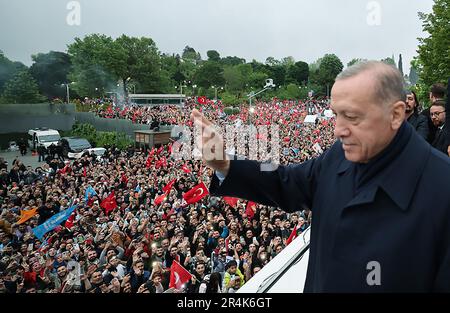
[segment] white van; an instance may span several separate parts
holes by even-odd
[[[28,139],[29,147],[34,150],[40,145],[44,145],[47,149],[51,144],[53,144],[57,145],[59,140],[61,137],[58,131],[56,130],[45,128],[36,128],[28,131]]]

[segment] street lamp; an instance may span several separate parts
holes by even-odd
[[[272,79],[266,79],[266,84],[263,89],[255,93],[253,91],[248,94],[247,97],[249,97],[249,103],[250,109],[252,106],[252,98],[263,92],[267,90],[275,87],[276,85],[274,84]]]
[[[254,107],[252,107],[252,98],[265,91],[275,87],[276,86],[273,82],[273,79],[266,79],[266,83],[263,89],[255,93],[253,91],[248,94],[247,97],[249,97],[249,111],[250,113],[254,113]],[[250,123],[250,118],[249,121]]]
[[[64,85],[66,88],[66,96],[67,104],[69,104],[70,100],[70,93],[69,86],[70,84],[74,84],[76,82],[71,82],[69,83],[65,83],[61,84],[62,88]]]
[[[198,86],[195,84],[191,87],[193,87],[192,96],[195,96],[195,88]]]
[[[221,87],[220,87],[210,86],[215,89],[215,99],[217,102],[217,89],[223,90],[225,88]]]

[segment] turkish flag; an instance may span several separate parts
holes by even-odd
[[[149,155],[146,161],[146,168],[150,168],[151,166],[152,160],[153,162],[153,157]]]
[[[292,231],[289,237],[286,242],[286,246],[290,244],[298,235],[299,231],[299,228],[297,224]]]
[[[184,170],[182,171],[188,174],[192,172],[191,171],[187,166],[188,165],[184,164],[181,169]]]
[[[71,229],[73,227],[75,218],[77,214],[74,210],[65,223],[65,227],[68,229]]]
[[[248,201],[245,212],[247,216],[251,219],[254,217],[256,209],[256,203],[251,201]]]
[[[230,197],[223,197],[223,198],[226,203],[234,208],[236,207],[238,200],[238,198]]]
[[[204,105],[207,103],[207,99],[206,96],[201,96],[197,97],[197,100],[199,104]]]
[[[175,260],[174,260],[170,269],[170,281],[169,288],[175,288],[179,290],[183,289],[183,284],[187,283],[191,278],[193,276],[186,269]]]
[[[86,177],[87,176],[86,167],[83,167],[83,176]]]
[[[183,198],[186,202],[188,204],[196,203],[207,195],[209,194],[209,192],[207,188],[203,182],[201,182],[201,183],[195,186],[190,190],[183,195]]]
[[[165,194],[156,197],[154,201],[155,206],[156,205],[160,205],[163,201],[165,201],[166,198],[168,194],[168,192],[163,193]]]
[[[126,175],[127,174],[123,174],[121,177],[121,182],[124,182],[122,183],[127,184],[128,183],[128,179]]]
[[[70,173],[71,171],[71,167],[70,169],[69,165],[66,165],[63,169],[59,170],[59,173],[62,174]]]
[[[170,192],[173,186],[176,181],[176,179],[171,180],[164,188],[163,186],[162,190],[166,193],[167,192]]]
[[[162,147],[158,148],[157,152],[156,152],[158,155],[163,151],[164,147],[165,146],[160,146]]]
[[[105,213],[108,215],[110,211],[114,210],[117,206],[116,199],[114,193],[114,191],[112,191],[110,195],[101,202],[100,206],[105,209]]]
[[[92,205],[93,205],[95,201],[94,198],[89,196],[88,198],[87,205],[88,207],[92,207]]]

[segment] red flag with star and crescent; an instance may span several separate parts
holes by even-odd
[[[198,98],[197,96],[197,101],[199,104],[204,105],[207,103],[207,99],[206,96],[199,96]]]
[[[192,172],[191,171],[186,164],[184,164],[181,169],[182,169],[182,171],[188,174]]]
[[[181,265],[175,260],[172,263],[170,270],[170,281],[169,288],[175,288],[179,290],[183,288],[183,284],[187,283],[191,278],[193,276]]]
[[[256,209],[257,204],[255,202],[249,201],[248,202],[246,206],[246,210],[245,212],[250,219],[253,219],[254,215],[255,215]]]
[[[207,188],[203,182],[201,182],[201,183],[195,186],[190,190],[183,195],[183,198],[186,202],[188,204],[196,203],[207,195],[209,194],[209,192]]]
[[[113,190],[110,195],[109,195],[101,202],[100,206],[105,210],[105,214],[108,215],[110,211],[114,210],[117,206],[117,204],[114,192]]]
[[[234,208],[236,208],[237,204],[237,203],[239,199],[234,197],[229,197],[225,196],[224,198],[223,196],[224,201],[229,205]]]
[[[154,201],[155,206],[156,205],[159,205],[166,199],[169,192],[165,192],[165,193],[161,195],[156,197]]]
[[[165,193],[168,192],[170,192],[173,186],[176,181],[176,178],[173,179],[164,187],[162,189]]]

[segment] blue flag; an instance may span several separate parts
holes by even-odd
[[[140,192],[141,190],[140,185],[138,184],[135,189],[135,192]]]
[[[67,220],[75,209],[76,209],[77,205],[75,205],[59,213],[54,215],[49,219],[40,225],[32,229],[33,232],[36,237],[40,240],[42,240],[43,236],[48,232],[54,229],[63,222]]]
[[[87,202],[91,196],[97,195],[97,194],[93,188],[89,185],[85,192],[85,202]]]

